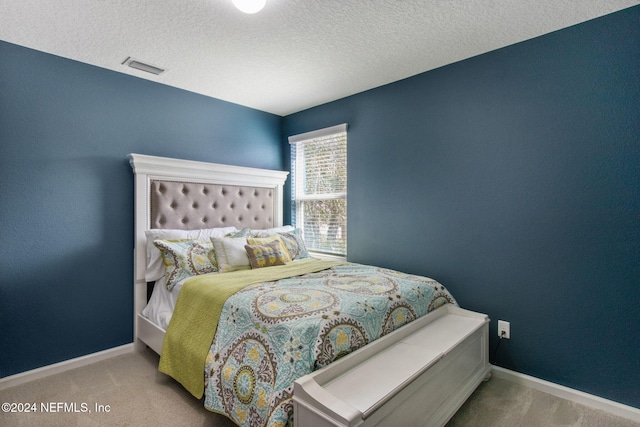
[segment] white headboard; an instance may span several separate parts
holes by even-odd
[[[256,229],[281,226],[283,221],[283,188],[288,172],[176,159],[137,154],[129,154],[130,163],[134,173],[135,228],[134,267],[135,286],[134,321],[147,303],[147,285],[145,281],[146,255],[145,231],[153,228],[174,229],[197,229],[234,226],[238,228],[248,227]]]

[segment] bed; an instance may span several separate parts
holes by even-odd
[[[128,157],[134,172],[135,198],[134,301],[134,339],[138,350],[148,346],[161,356],[159,369],[176,379],[196,398],[204,397],[205,408],[223,414],[242,426],[283,426],[292,423],[294,409],[293,384],[308,375],[355,359],[349,354],[364,355],[378,343],[387,342],[415,320],[440,315],[448,307],[457,306],[455,299],[444,286],[432,279],[378,267],[310,256],[306,249],[301,231],[282,224],[283,186],[288,176],[286,172],[132,154]],[[443,420],[447,420],[488,373],[486,319],[481,322],[484,328],[472,358],[478,361],[464,380],[464,391],[449,405]]]

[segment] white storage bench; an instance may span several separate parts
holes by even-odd
[[[321,369],[299,379],[294,384],[294,423],[295,427],[356,426],[391,426],[395,427],[442,426],[450,419],[483,379],[490,377],[490,366],[488,362],[488,317],[447,304],[430,313]]]

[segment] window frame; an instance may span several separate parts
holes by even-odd
[[[344,233],[344,253],[337,253],[326,251],[312,247],[308,247],[308,251],[317,257],[333,259],[341,259],[346,260],[348,251],[347,230],[347,168],[348,164],[347,153],[347,131],[348,125],[342,124],[300,134],[288,137],[291,148],[291,197],[292,201],[291,206],[292,215],[291,216],[293,224],[304,231],[304,211],[301,207],[301,204],[307,201],[322,200],[345,200],[345,218],[341,233]],[[345,185],[345,192],[339,192],[311,195],[298,193],[300,187],[298,181],[303,173],[301,169],[301,163],[298,158],[298,144],[304,144],[305,142],[340,135],[344,133],[345,141],[344,151]]]

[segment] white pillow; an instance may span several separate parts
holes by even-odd
[[[288,225],[284,226],[266,229],[252,229],[251,232],[253,232],[268,233],[273,234],[281,232],[289,232],[294,230],[296,228],[291,225]]]
[[[244,237],[226,237],[224,238],[211,238],[214,247],[220,273],[221,272],[227,272],[239,270],[250,269],[251,267],[249,259],[246,252],[245,246],[248,240]]]
[[[187,230],[171,229],[153,229],[145,231],[146,239],[146,257],[147,263],[145,271],[145,281],[150,282],[155,281],[164,276],[165,271],[160,251],[153,245],[154,240],[164,240],[187,239],[200,240],[207,241],[213,237],[222,237],[231,232],[237,231],[236,227],[226,227],[206,229]]]

